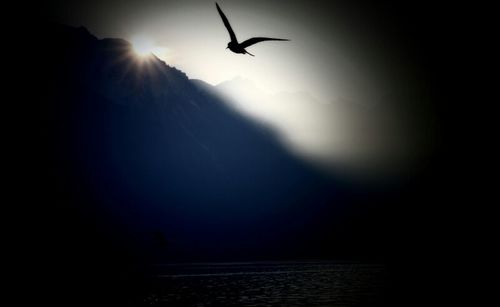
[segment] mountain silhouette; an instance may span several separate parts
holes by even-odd
[[[43,26],[45,44],[40,53],[42,60],[37,69],[45,74],[40,80],[42,91],[33,103],[39,118],[36,131],[40,145],[32,155],[39,165],[37,189],[41,191],[37,206],[40,234],[44,239],[36,249],[46,251],[37,257],[52,269],[50,273],[62,280],[75,276],[92,282],[96,291],[111,291],[105,297],[113,296],[110,285],[117,291],[124,291],[116,276],[136,276],[135,269],[141,265],[169,261],[220,261],[349,257],[362,254],[363,249],[374,251],[371,245],[377,244],[377,230],[367,234],[359,231],[344,218],[358,207],[347,201],[360,192],[350,193],[339,178],[319,171],[290,153],[271,129],[235,111],[215,87],[198,80],[190,80],[185,73],[164,63],[153,55],[140,59],[134,55],[130,43],[120,39],[97,39],[85,29],[51,24]],[[79,295],[78,290],[65,283],[56,285],[70,298]],[[126,280],[126,284],[136,291],[141,287]],[[67,266],[72,266],[71,276],[67,275]],[[127,267],[133,272],[124,273]]]
[[[292,248],[293,234],[303,232],[304,225],[313,224],[314,216],[331,201],[340,201],[334,179],[313,168],[290,153],[281,143],[272,130],[234,111],[214,88],[189,79],[184,73],[166,64],[154,56],[142,62],[132,54],[130,43],[119,39],[97,39],[84,28],[52,26],[50,30],[53,75],[50,79],[50,104],[43,107],[45,142],[53,176],[60,179],[69,198],[78,199],[75,208],[89,216],[100,216],[106,213],[107,218],[101,221],[111,232],[131,245],[151,241],[140,237],[126,238],[130,232],[147,236],[154,231],[160,231],[168,235],[170,257],[205,256],[234,256],[265,252],[271,255]]]

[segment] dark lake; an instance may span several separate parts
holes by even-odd
[[[208,263],[186,264],[168,264],[155,266],[151,271],[148,278],[151,286],[142,299],[142,304],[152,306],[383,306],[383,300],[386,283],[385,269],[383,265],[322,262],[253,262],[251,263]]]

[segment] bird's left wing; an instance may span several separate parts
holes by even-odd
[[[254,44],[264,41],[289,41],[291,40],[287,39],[271,38],[263,37],[253,37],[255,38],[251,38],[241,43],[240,46],[243,48],[245,48]]]
[[[227,18],[220,8],[218,4],[216,2],[216,6],[219,13],[222,19],[224,24],[228,31],[232,42],[236,42],[237,44],[237,39],[235,34],[231,27],[231,26]]]

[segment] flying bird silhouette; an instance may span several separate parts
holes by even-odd
[[[272,38],[264,37],[254,37],[247,40],[241,43],[239,43],[233,30],[232,29],[230,24],[227,18],[220,8],[216,2],[217,9],[222,19],[224,24],[228,31],[231,39],[226,48],[229,48],[233,53],[248,54],[254,57],[254,55],[245,50],[245,48],[257,43],[264,41],[289,41],[289,39]]]

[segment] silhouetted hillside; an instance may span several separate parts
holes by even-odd
[[[384,211],[373,198],[369,200],[370,206],[359,210],[368,198],[366,191],[356,190],[310,167],[283,147],[271,130],[247,118],[231,109],[211,86],[200,81],[192,81],[182,72],[166,64],[154,56],[141,60],[134,55],[128,42],[118,39],[98,39],[83,28],[49,25],[43,31],[45,44],[42,49],[34,78],[40,78],[41,91],[32,102],[37,108],[38,123],[34,133],[39,141],[32,156],[40,168],[35,173],[35,185],[40,192],[36,200],[42,240],[33,243],[38,259],[52,268],[52,274],[61,280],[80,274],[79,279],[92,281],[98,291],[106,289],[106,285],[113,284],[113,289],[121,289],[116,276],[128,275],[125,268],[134,268],[130,264],[144,264],[167,261],[213,261],[334,258],[347,259],[370,259],[384,253],[380,245],[387,224],[373,227]],[[68,297],[81,291],[65,285]],[[72,267],[72,272],[66,272],[65,267]],[[360,224],[371,231],[364,231]]]
[[[304,228],[311,227],[312,219],[331,202],[338,199],[332,182],[290,154],[280,143],[270,130],[236,113],[220,98],[198,83],[190,81],[184,73],[165,64],[154,56],[141,61],[134,55],[128,42],[117,39],[98,40],[82,28],[52,26],[48,34],[52,39],[49,45],[53,68],[48,104],[43,101],[40,131],[44,133],[47,156],[53,176],[59,183],[53,195],[63,208],[69,208],[92,218],[112,239],[121,238],[128,246],[147,245],[154,231],[162,231],[169,243],[169,249],[163,257],[172,258],[197,257],[265,257],[285,254],[296,248],[298,234],[304,235]],[[139,249],[141,256],[148,250],[148,246]],[[61,199],[61,193],[70,199]]]

